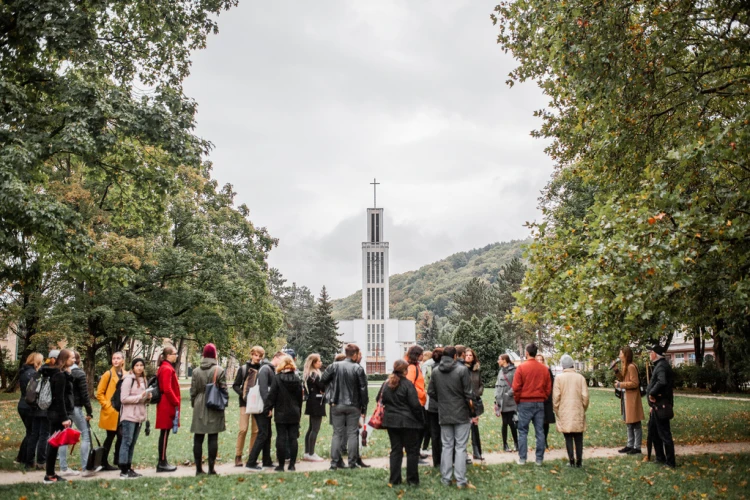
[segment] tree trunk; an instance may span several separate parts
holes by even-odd
[[[96,388],[95,382],[96,358],[96,353],[98,349],[96,339],[92,337],[92,340],[86,348],[86,356],[84,362],[84,371],[86,375],[89,394],[91,398],[95,398]]]
[[[184,338],[180,338],[179,342],[178,343],[177,354],[177,358],[175,366],[175,372],[177,373],[178,379],[180,375],[181,362],[184,345]]]
[[[701,367],[703,364],[704,355],[705,347],[705,339],[702,333],[702,328],[698,327],[693,338],[694,347],[695,353],[695,362],[696,366]]]

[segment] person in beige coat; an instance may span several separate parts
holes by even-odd
[[[580,468],[582,465],[583,433],[586,429],[586,419],[585,414],[589,404],[589,396],[587,384],[585,378],[573,369],[574,363],[572,358],[566,354],[561,357],[561,364],[564,370],[562,374],[556,377],[552,396],[553,408],[556,415],[556,429],[564,434],[570,467],[574,466]],[[574,457],[574,444],[575,446],[575,460]]]
[[[620,350],[619,359],[623,370],[616,368],[614,370],[617,380],[615,387],[622,390],[621,405],[621,412],[623,419],[627,425],[627,445],[618,452],[632,455],[641,453],[642,435],[642,421],[645,417],[643,410],[638,369],[633,362],[633,353],[631,347],[625,346]]]

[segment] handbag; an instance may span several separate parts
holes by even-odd
[[[216,381],[218,373],[219,367],[217,366],[214,371],[213,379],[212,383],[207,384],[205,390],[206,397],[205,402],[207,408],[216,411],[224,411],[228,403],[228,394],[216,385]]]
[[[382,402],[382,396],[383,390],[385,383],[381,387],[379,396],[377,400],[377,404],[375,409],[370,419],[367,424],[374,429],[382,429],[385,408]]]
[[[622,397],[623,389],[622,389],[615,387],[614,392],[615,390],[615,395],[618,399],[622,399]]]
[[[667,402],[658,403],[654,404],[654,408],[656,413],[657,418],[664,420],[670,420],[674,418],[673,404]]]
[[[87,425],[90,436],[90,442],[93,443],[92,435],[96,440],[97,446],[90,449],[85,469],[91,471],[97,471],[101,468],[105,452],[105,448],[101,446],[101,444],[97,436],[93,433],[89,421]]]
[[[262,413],[264,405],[260,392],[260,388],[257,382],[254,386],[249,389],[246,400],[246,414],[258,414]]]

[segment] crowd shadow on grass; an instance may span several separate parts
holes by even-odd
[[[568,468],[562,461],[547,462],[541,468],[531,464],[520,466],[513,464],[471,467],[467,475],[472,487],[461,492],[454,486],[446,487],[441,484],[439,474],[431,469],[420,468],[420,487],[387,484],[388,470],[378,469],[329,472],[231,475],[227,476],[171,479],[151,477],[128,481],[73,481],[58,485],[26,484],[0,487],[0,498],[49,497],[53,490],[56,497],[104,498],[137,500],[158,497],[164,499],[193,497],[198,498],[253,498],[262,499],[331,498],[344,499],[365,497],[369,499],[392,498],[558,498],[562,497],[604,499],[616,496],[620,498],[742,498],[747,496],[750,473],[750,454],[714,455],[678,457],[678,468],[674,470],[655,464],[622,458],[584,460],[583,469]]]
[[[678,397],[675,406],[676,416],[672,423],[675,442],[679,444],[750,441],[750,401],[683,398]],[[588,429],[584,436],[585,447],[621,447],[625,445],[626,430],[619,412],[619,402],[610,391],[591,391],[591,401],[587,417]],[[0,470],[20,470],[21,466],[12,463],[25,433],[14,404],[0,404]],[[181,427],[178,434],[169,436],[168,455],[175,464],[190,464],[193,459],[192,448],[192,436],[189,431],[192,414],[187,391],[183,391]],[[488,411],[480,418],[480,431],[484,453],[501,452],[502,446],[501,419],[494,417],[492,391],[487,389],[483,400]],[[234,461],[236,438],[239,426],[239,411],[236,398],[232,395],[226,415],[227,431],[219,435],[219,463],[230,463]],[[134,461],[136,468],[155,467],[157,460],[157,432],[153,430],[150,436],[141,435],[135,450]],[[363,457],[386,457],[389,451],[387,432],[369,430],[368,447],[362,449]],[[325,458],[330,458],[331,427],[325,419],[318,438],[316,453]],[[564,448],[564,440],[553,424],[550,429],[548,445],[553,448]],[[304,437],[308,427],[308,418],[304,417],[301,425],[300,440],[300,459],[304,449]],[[106,432],[97,429],[98,403],[94,402],[95,419],[93,427],[102,442]],[[74,467],[79,467],[81,449],[77,447],[69,463]],[[150,408],[149,414],[153,428],[155,418],[155,408]],[[370,401],[374,401],[378,388],[370,388]],[[243,458],[248,459],[249,439],[243,451]],[[532,430],[528,445],[533,448],[535,444]],[[275,442],[271,451],[275,458]]]

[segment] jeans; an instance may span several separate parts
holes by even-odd
[[[298,451],[298,441],[300,433],[300,428],[299,424],[291,424],[275,423],[277,435],[276,442],[276,453],[279,466],[283,466],[286,460],[289,459],[289,466],[293,466],[296,462]]]
[[[658,419],[652,410],[649,422],[648,432],[654,447],[655,454],[657,462],[662,462],[669,466],[674,467],[676,465],[674,444],[671,432],[671,425],[669,419]]]
[[[626,446],[630,448],[640,450],[642,445],[642,423],[638,421],[637,423],[627,424],[627,433],[628,437]]]
[[[258,435],[258,428],[252,414],[246,414],[246,407],[242,407],[240,407],[239,428],[236,445],[235,456],[240,457],[242,456],[247,433],[249,427],[251,435],[249,445],[249,452],[252,448]]]
[[[32,417],[32,428],[30,437],[27,443],[27,465],[33,465],[35,455],[37,464],[42,464],[46,462],[47,452],[47,441],[50,435],[49,426],[49,421],[46,417]]]
[[[72,421],[75,426],[81,433],[80,447],[81,455],[81,465],[80,469],[84,470],[87,462],[90,446],[90,435],[88,431],[87,421],[86,421],[83,407],[75,407]],[[62,446],[59,451],[60,468],[63,472],[68,469],[67,459],[68,451],[68,446]]]
[[[440,428],[438,412],[434,412],[426,411],[426,417],[429,423],[432,442],[432,452],[433,466],[440,469],[442,450],[441,427]]]
[[[318,433],[319,433],[322,421],[323,416],[312,416],[312,414],[309,418],[309,426],[305,436],[305,449],[304,453],[310,455],[315,455],[315,447],[317,439]]]
[[[118,464],[122,466],[132,464],[133,451],[139,435],[141,426],[141,423],[139,423],[128,421],[122,421],[120,424],[120,430],[122,435],[122,439],[119,451]]]
[[[258,434],[255,442],[251,450],[247,463],[250,465],[256,465],[258,457],[262,454],[262,461],[263,465],[270,465],[272,461],[270,449],[272,437],[271,422],[271,418],[266,414],[253,414],[258,430]]]
[[[520,402],[518,408],[519,458],[524,462],[527,458],[528,445],[527,441],[530,424],[533,421],[536,439],[536,462],[542,462],[544,458],[545,447],[544,426],[544,418],[545,414],[543,402]]]
[[[577,433],[564,433],[566,448],[570,465],[574,464],[580,467],[582,462],[583,440],[583,435],[582,431]],[[574,446],[575,448],[575,460],[574,457]]]
[[[358,430],[360,410],[354,406],[332,405],[331,410],[331,420],[333,427],[333,437],[331,447],[331,464],[336,465],[341,457],[341,447],[344,440],[344,434],[347,433],[347,438],[348,462],[350,466],[358,461]]]
[[[454,475],[458,486],[467,486],[466,471],[466,465],[467,455],[466,450],[471,428],[471,421],[464,424],[445,424],[441,425],[442,454],[440,468],[441,476],[443,484],[449,484]]]
[[[19,448],[16,461],[22,464],[28,464],[29,460],[27,459],[28,453],[28,443],[30,439],[32,431],[33,418],[30,411],[18,409],[19,415],[25,428],[25,433],[24,438]],[[29,461],[33,462],[33,458]]]
[[[405,450],[407,457],[407,473],[406,478],[409,485],[419,485],[418,463],[419,459],[419,449],[421,442],[420,434],[416,429],[410,428],[388,428],[387,430],[391,446],[389,463],[390,473],[389,484],[396,485],[402,483],[402,463]]]

